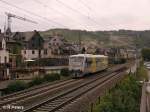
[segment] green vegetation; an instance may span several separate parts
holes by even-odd
[[[103,31],[91,31],[79,30],[61,29],[50,29],[52,30],[43,31],[39,33],[44,37],[48,36],[49,35],[53,35],[57,34],[61,35],[67,40],[71,42],[79,42],[79,37],[80,37],[82,42],[89,44],[89,41],[93,41],[91,42],[97,41],[98,44],[103,43],[102,45],[103,45],[107,47],[122,46],[135,46],[135,45],[139,48],[150,47],[149,40],[150,42],[150,31],[139,31],[125,30]],[[118,38],[116,40],[116,37],[120,37]]]
[[[61,71],[61,75],[64,76],[69,76],[70,74],[68,69],[62,69]]]
[[[43,76],[45,77],[37,77],[33,78],[33,80],[32,81],[27,84],[29,84],[29,88],[30,87],[41,84],[47,82],[51,82],[56,80],[60,80],[60,75],[55,73],[56,74],[47,74]]]
[[[142,55],[143,59],[147,61],[148,60],[150,60],[150,48],[146,48],[142,49]]]
[[[131,75],[126,77],[122,82],[121,80],[121,83],[117,85],[112,89],[111,89],[109,93],[101,99],[101,103],[97,105],[94,111],[95,112],[139,112],[140,99],[141,93],[141,88],[140,84],[136,81],[136,79],[133,75],[132,73]]]
[[[143,62],[141,62],[140,66],[137,70],[136,77],[137,75],[137,80],[143,81],[146,80],[147,82],[148,78],[148,72],[144,65],[143,66]]]
[[[44,80],[48,81],[52,82],[50,81],[60,80],[60,75],[56,73],[54,74],[48,74],[44,76]]]
[[[13,82],[9,84],[5,93],[7,94],[15,92],[26,89],[27,88],[28,88],[27,82],[26,84],[24,81],[16,81],[14,82]]]
[[[51,74],[47,74],[42,77],[37,77],[33,78],[31,82],[27,83],[26,83],[23,81],[17,81],[10,83],[7,87],[4,92],[4,94],[8,94],[23,90],[28,88],[31,87],[38,85],[43,83],[50,82],[58,80],[62,79],[61,78],[61,76],[66,76],[64,77],[69,76],[69,71],[65,69],[66,70],[61,70],[64,72],[61,72],[62,74],[55,73]]]
[[[29,84],[29,88],[30,87],[41,84],[44,82],[44,79],[40,77],[36,77],[34,78],[33,78],[31,82],[27,83]]]
[[[136,73],[134,74],[131,73],[127,76],[118,84],[114,87],[103,97],[102,98],[100,104],[96,105],[94,111],[95,112],[139,112],[140,103],[141,91],[141,84],[138,82],[142,80],[147,80],[148,78],[148,74],[146,69],[143,64],[143,62],[141,62],[140,65],[140,67],[138,68]]]
[[[71,42],[77,42],[79,41],[79,37],[81,37],[81,41],[88,41],[95,40],[107,42],[109,41],[109,34],[101,31],[94,32],[90,31],[81,30],[77,30],[61,29],[52,29],[50,30],[49,30],[42,32],[41,33],[42,36],[53,35],[57,34],[62,35],[63,35],[65,39]]]

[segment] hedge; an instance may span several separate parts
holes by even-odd
[[[61,69],[61,75],[64,76],[69,76],[70,74],[69,70],[67,69]]]
[[[26,84],[24,81],[16,81],[14,82],[9,83],[9,86],[8,84],[7,88],[5,92],[5,94],[7,94],[15,92],[26,89],[27,88],[28,88],[27,82]]]

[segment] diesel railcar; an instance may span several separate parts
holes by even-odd
[[[75,55],[71,55],[69,58],[69,70],[71,71],[72,75],[73,78],[80,77],[82,77],[87,74],[92,73],[93,73],[104,70],[108,68],[108,57],[103,55],[99,55],[85,54],[79,54]]]

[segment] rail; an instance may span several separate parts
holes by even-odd
[[[65,91],[66,92],[60,94],[57,96],[50,98],[45,101],[38,104],[30,108],[23,111],[21,112],[32,112],[33,110],[35,111],[39,111],[52,112],[57,111],[63,107],[70,103],[81,96],[92,90],[98,86],[100,86],[106,84],[108,82],[112,81],[114,79],[119,79],[117,78],[121,76],[117,74],[121,73],[119,72],[120,73],[113,72],[108,75],[104,75],[100,77],[86,83],[70,89],[71,90]]]
[[[120,66],[118,67],[114,69],[112,67],[110,70],[105,73],[105,72],[100,75],[98,74],[94,75],[94,77],[91,76],[91,77],[83,79],[71,81],[70,82],[68,81],[59,83],[52,85],[54,84],[50,85],[46,84],[42,86],[37,87],[27,90],[13,94],[5,96],[0,98],[1,102],[0,100],[0,106],[6,105],[8,104],[17,105],[19,105],[17,104],[22,105],[27,109],[26,107],[30,107],[34,105],[35,107],[35,104],[38,105],[37,103],[40,103],[42,100],[42,102],[46,100],[51,97],[51,98],[55,97],[61,93],[65,92],[69,90],[73,87],[81,86],[82,84],[89,83],[90,85],[89,81],[91,82],[93,79],[95,82],[95,79],[99,78],[99,79],[103,77],[101,76],[107,76],[107,75],[117,71],[121,69],[123,69],[121,68],[125,66]],[[29,104],[34,101],[34,104],[32,105]],[[49,87],[46,86],[51,86]]]
[[[148,96],[146,90],[148,86],[146,85],[149,85],[145,82],[144,81],[142,88],[141,102],[140,107],[140,112],[149,112],[148,109],[148,101],[149,103],[148,99],[149,101]]]

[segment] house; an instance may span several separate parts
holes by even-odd
[[[52,46],[59,46],[59,47],[64,45],[65,40],[64,37],[56,35],[57,36],[52,37],[50,40],[49,45]]]
[[[71,55],[80,53],[81,51],[80,52],[81,48],[80,45],[73,43],[65,42],[65,43],[62,49],[62,55]]]
[[[49,48],[51,49],[51,53],[54,55],[60,55],[62,53],[62,49],[64,45],[65,41],[64,37],[56,35],[57,36],[54,36],[50,39],[48,45],[49,43]]]
[[[16,32],[13,36],[12,38],[14,39],[12,40],[19,41],[22,43],[24,49],[42,49],[43,47],[44,41],[42,37],[38,31],[34,30],[33,32]]]
[[[80,52],[80,45],[79,45],[75,43],[71,43],[66,40],[62,35],[56,35],[52,37],[50,37],[50,40],[46,42],[48,42],[48,44],[47,44],[50,49],[51,47],[51,54],[54,55],[69,55],[76,54]]]
[[[138,51],[137,51],[134,49],[127,49],[127,58],[130,59],[135,59],[137,57]]]
[[[0,30],[0,80],[4,80],[9,78],[10,77],[9,70],[9,52],[6,48],[6,41],[3,34],[2,34]]]
[[[50,35],[42,37],[38,31],[37,33],[36,29],[34,32],[25,32],[24,34],[22,33],[18,33],[16,32],[13,37],[13,39],[17,41],[21,41],[23,46],[23,49],[21,50],[21,54],[24,60],[25,59],[31,59],[46,58],[50,58],[52,57],[66,55],[75,54],[78,50],[76,49],[77,47],[71,44],[64,39],[65,38],[59,35],[51,36]]]
[[[38,31],[34,30],[33,32],[29,32],[21,33],[16,32],[13,37],[13,39],[17,41],[21,41],[23,48],[21,51],[21,54],[24,59],[32,59],[41,58],[44,52],[43,47],[44,49],[44,40]]]

